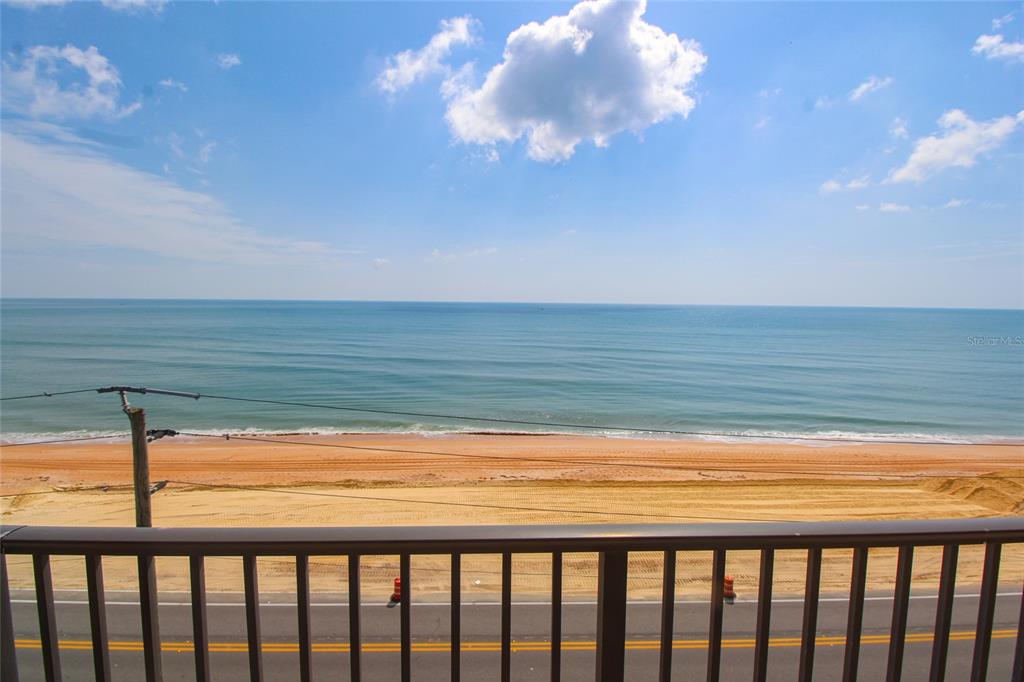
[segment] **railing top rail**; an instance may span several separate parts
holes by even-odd
[[[125,528],[30,526],[0,528],[0,542],[6,554],[88,554],[186,556],[395,554],[523,552],[629,550],[681,550],[836,547],[962,544],[989,542],[1024,542],[1024,516],[987,518],[891,521],[678,524],[453,526],[407,527]]]

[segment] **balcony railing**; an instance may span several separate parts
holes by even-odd
[[[561,679],[562,553],[598,552],[599,560],[596,635],[596,678],[609,681],[624,680],[628,553],[653,550],[664,553],[659,670],[662,681],[671,679],[677,552],[710,550],[713,554],[706,680],[718,680],[721,668],[724,580],[727,551],[760,550],[760,571],[753,667],[755,682],[766,680],[775,550],[807,550],[798,680],[812,680],[823,549],[853,549],[853,560],[842,680],[857,679],[869,548],[898,547],[886,680],[898,682],[902,669],[914,547],[942,546],[942,564],[932,645],[930,680],[943,680],[948,651],[959,546],[984,543],[984,562],[970,679],[984,681],[988,665],[1002,544],[1024,542],[1024,517],[923,521],[736,524],[317,528],[126,528],[12,527],[2,528],[2,651],[2,681],[18,680],[6,555],[32,555],[45,680],[62,679],[50,565],[51,555],[84,556],[96,680],[111,680],[102,567],[103,556],[137,557],[145,675],[149,682],[162,679],[154,557],[189,557],[195,672],[198,682],[210,679],[204,557],[242,557],[250,679],[263,680],[257,556],[291,556],[295,557],[298,624],[298,679],[312,680],[309,556],[347,556],[350,678],[359,681],[363,667],[360,642],[360,557],[398,554],[402,584],[400,607],[400,667],[402,681],[411,680],[411,600],[415,588],[410,571],[411,555],[448,555],[451,559],[451,680],[459,680],[462,649],[460,575],[462,554],[501,554],[500,680],[511,680],[512,555],[520,552],[551,554],[551,633],[550,679]],[[1024,679],[1024,604],[1010,679]]]

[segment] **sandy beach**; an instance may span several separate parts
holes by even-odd
[[[175,437],[150,444],[151,481],[170,481],[153,499],[154,526],[324,526],[586,523],[696,523],[731,521],[962,518],[1024,514],[1024,446],[742,443],[559,436],[479,435],[381,435],[291,436],[255,442],[238,439]],[[130,446],[125,442],[20,446],[0,451],[0,489],[3,524],[120,526],[133,524]],[[500,576],[496,556],[467,557],[462,567],[467,598],[496,590]],[[633,597],[655,597],[660,589],[661,555],[631,554],[630,579]],[[540,594],[547,589],[548,556],[522,555],[514,560],[516,594]],[[447,557],[416,557],[413,564],[419,595],[440,595],[447,590]],[[593,555],[566,556],[566,589],[568,596],[592,596],[597,580]],[[680,554],[679,590],[704,595],[709,588],[710,555]],[[802,552],[781,552],[777,559],[775,590],[790,593],[802,590],[804,559]],[[366,560],[363,579],[370,596],[385,598],[398,557],[374,557]],[[838,592],[848,586],[850,551],[826,551],[823,589]],[[315,590],[342,591],[345,570],[340,561],[321,557],[312,561]],[[242,585],[238,560],[211,560],[208,581],[211,589],[235,591]],[[756,590],[757,553],[731,552],[728,567],[742,590]],[[294,584],[291,563],[267,558],[260,563],[265,590],[289,590]],[[938,575],[939,551],[922,548],[915,557],[914,588],[934,588]],[[868,587],[888,587],[895,567],[895,551],[872,551]],[[81,587],[85,580],[81,558],[55,560],[54,579],[59,587]],[[1024,547],[1007,546],[999,581],[1018,585],[1024,577]],[[107,558],[107,589],[133,589],[136,581],[130,562]],[[161,589],[187,589],[187,571],[179,559],[160,559]],[[980,581],[981,547],[964,547],[957,578],[963,586]],[[31,584],[28,562],[12,556],[12,579],[16,585]]]

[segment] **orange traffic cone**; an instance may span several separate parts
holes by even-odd
[[[394,584],[393,593],[391,596],[391,601],[396,602],[401,601],[402,586],[400,577],[396,577],[394,580]]]
[[[734,603],[737,595],[734,589],[734,578],[731,576],[724,576],[723,597],[724,603],[732,604]]]

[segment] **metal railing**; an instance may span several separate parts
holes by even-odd
[[[812,680],[823,549],[853,549],[853,561],[842,680],[857,679],[869,547],[898,547],[886,680],[896,682],[901,678],[914,547],[942,546],[942,565],[932,648],[930,681],[945,678],[959,546],[984,543],[984,562],[970,679],[984,681],[988,665],[1002,545],[1024,542],[1024,517],[922,521],[814,523],[730,523],[691,525],[614,525],[324,528],[126,528],[6,527],[2,531],[1,673],[4,682],[18,680],[6,555],[32,555],[44,676],[49,682],[62,679],[49,557],[74,554],[85,558],[95,679],[108,681],[111,673],[101,558],[105,556],[137,557],[145,673],[148,682],[161,680],[160,642],[154,557],[169,556],[189,557],[196,680],[204,682],[210,677],[204,558],[218,556],[242,557],[250,678],[255,682],[263,679],[256,557],[295,556],[299,647],[299,680],[312,679],[309,556],[346,556],[348,561],[350,679],[361,679],[359,566],[361,556],[399,555],[401,576],[400,627],[401,680],[411,679],[411,555],[449,555],[451,559],[451,680],[459,680],[462,648],[460,576],[462,554],[501,554],[500,680],[511,680],[512,554],[551,553],[551,680],[561,677],[562,554],[569,552],[598,552],[599,560],[596,635],[596,678],[602,681],[623,681],[626,643],[627,568],[629,551],[664,552],[659,671],[662,682],[671,679],[677,551],[711,551],[713,555],[706,680],[717,681],[721,670],[724,567],[729,550],[760,550],[760,573],[754,653],[754,681],[764,681],[767,671],[775,550],[807,550],[807,558],[798,680]],[[1011,676],[1012,680],[1024,678],[1024,597]]]

